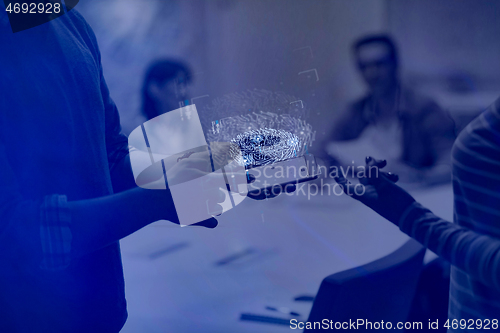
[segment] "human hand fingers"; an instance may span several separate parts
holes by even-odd
[[[167,171],[167,179],[169,186],[172,186],[190,181],[196,179],[200,177],[208,177],[210,176],[209,172],[205,171],[195,168],[183,168],[175,169],[173,168]]]
[[[256,200],[261,200],[270,199],[275,197],[279,195],[282,191],[281,185],[275,185],[275,186],[268,188],[259,189],[248,192],[247,195],[250,198]]]
[[[344,177],[342,176],[336,176],[338,177],[334,177],[334,179],[341,187],[344,193],[358,200],[360,200],[363,194],[359,194],[356,190],[356,185],[351,183],[351,182]],[[362,184],[358,184],[358,186],[365,186]],[[364,193],[364,192],[365,191],[361,192]]]
[[[207,210],[210,215],[214,216],[218,216],[222,214],[223,212],[223,207],[219,204],[225,201],[211,198],[207,200]]]
[[[378,186],[382,185],[384,181],[389,181],[392,183],[396,183],[399,179],[398,175],[388,172],[381,171],[380,169],[384,168],[387,164],[387,160],[378,160],[373,158],[369,156],[366,159],[366,164],[367,170],[365,170],[364,177],[360,178],[360,182],[365,185],[372,184]]]
[[[283,192],[288,193],[292,193],[296,191],[296,185],[292,183],[293,184],[287,184],[283,186],[282,185]]]
[[[218,223],[218,221],[214,218],[213,217],[208,219],[191,225],[192,226],[200,226],[213,229],[213,228],[217,227]]]
[[[250,184],[254,182],[255,182],[256,178],[255,176],[249,173],[247,173],[247,183]]]
[[[193,168],[198,169],[204,171],[211,171],[211,165],[209,157],[203,153],[198,153],[203,155],[198,155],[194,154],[188,158],[183,159],[179,160],[178,161],[172,168],[179,168],[188,169]]]
[[[278,184],[273,186],[269,188],[264,189],[260,189],[255,191],[248,192],[247,196],[255,200],[259,200],[270,199],[274,198],[278,196],[282,193],[291,193],[295,192],[296,188],[296,184],[292,183],[288,183],[290,184],[282,184],[284,185]]]
[[[277,187],[273,187],[271,188],[267,188],[255,190],[248,192],[247,195],[250,198],[254,200],[263,200],[273,198],[280,194],[281,193],[281,189],[277,189]],[[277,190],[280,192],[276,193],[276,191]]]
[[[365,158],[365,162],[367,167],[374,166],[380,169],[384,168],[387,164],[387,161],[385,160],[379,160],[374,158],[370,156],[368,156]]]
[[[388,179],[392,182],[394,183],[398,182],[399,178],[400,177],[396,174],[394,174],[390,172],[383,172],[382,174]]]

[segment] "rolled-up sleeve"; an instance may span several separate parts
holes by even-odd
[[[70,227],[71,221],[71,216],[68,208],[66,195],[51,195],[45,197],[40,208],[40,237],[43,257],[40,267],[46,270],[58,270],[66,268],[70,264],[71,258],[71,247],[72,235]]]

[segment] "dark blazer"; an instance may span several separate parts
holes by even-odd
[[[441,155],[449,151],[455,138],[455,127],[454,122],[447,112],[443,110],[432,100],[417,94],[411,90],[402,88],[400,91],[398,100],[397,115],[403,130],[402,140],[403,150],[402,159],[406,164],[418,168],[432,167]],[[359,137],[364,130],[376,120],[376,114],[372,107],[373,103],[373,95],[368,95],[353,103],[336,121],[330,134],[327,138],[326,142],[354,140]]]

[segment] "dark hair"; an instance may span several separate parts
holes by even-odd
[[[377,35],[371,35],[363,37],[354,42],[353,46],[353,50],[355,54],[358,52],[361,47],[371,44],[384,44],[388,47],[390,55],[389,55],[391,59],[397,66],[398,62],[398,53],[396,45],[392,37],[388,35],[384,34]]]
[[[148,87],[153,82],[162,84],[167,81],[176,80],[179,74],[183,74],[185,82],[190,84],[191,80],[191,71],[186,65],[178,61],[166,59],[158,60],[152,63],[147,69],[142,88],[142,112],[146,117],[147,119],[151,119],[161,114],[157,109],[154,99],[150,96]]]

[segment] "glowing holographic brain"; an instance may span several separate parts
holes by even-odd
[[[251,130],[240,134],[231,140],[232,146],[230,153],[232,158],[239,164],[248,168],[270,164],[296,157],[300,149],[299,140],[296,135],[284,130],[278,129],[261,128],[256,130]]]

